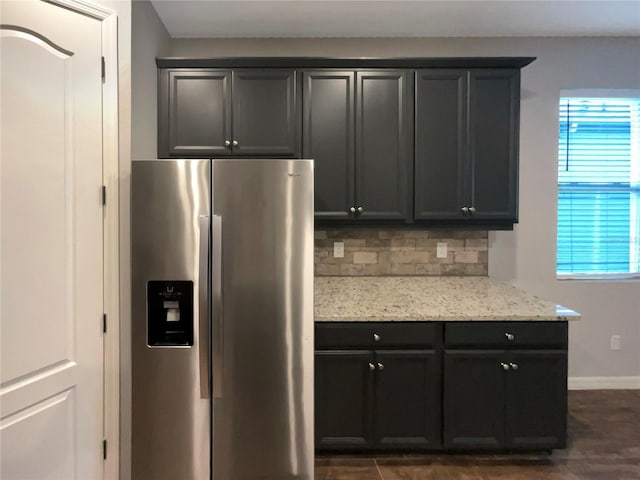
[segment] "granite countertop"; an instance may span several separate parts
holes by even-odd
[[[451,321],[455,320],[468,321],[508,321],[531,321],[578,320],[581,316],[572,310],[529,294],[511,285],[495,281],[486,277],[315,277],[315,321],[409,321],[430,320]]]

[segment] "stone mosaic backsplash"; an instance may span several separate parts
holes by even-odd
[[[371,276],[394,275],[438,276],[488,276],[488,232],[483,230],[407,230],[353,229],[328,229],[315,231],[315,276]],[[447,242],[447,258],[436,258],[437,242]],[[338,258],[333,256],[334,242],[344,242],[344,258]]]

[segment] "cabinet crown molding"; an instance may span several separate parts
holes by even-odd
[[[433,68],[522,68],[533,62],[537,57],[385,57],[356,57],[348,58],[326,57],[226,57],[204,58],[170,57],[156,58],[157,67],[162,68],[306,68],[403,68],[410,69]]]

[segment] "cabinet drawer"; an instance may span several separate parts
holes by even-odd
[[[398,322],[361,322],[338,323],[320,322],[315,324],[315,340],[316,348],[338,348],[361,347],[373,348],[396,347],[405,347],[410,346],[424,348],[435,348],[440,346],[442,337],[441,331],[442,325],[436,322],[432,323]]]
[[[514,348],[566,348],[568,341],[568,331],[566,322],[538,322],[534,321],[518,322],[505,321],[501,322],[486,322],[448,322],[445,327],[445,347],[450,348],[499,348],[503,349]]]

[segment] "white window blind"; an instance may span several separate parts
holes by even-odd
[[[616,274],[635,273],[640,271],[639,215],[640,209],[640,99],[604,98],[561,98],[559,107],[559,152],[558,173],[559,185],[558,212],[557,271],[559,275],[599,274]]]

